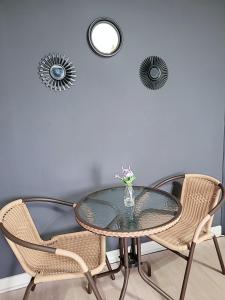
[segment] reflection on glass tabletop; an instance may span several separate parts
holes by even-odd
[[[181,212],[181,204],[175,197],[165,191],[139,186],[134,186],[135,205],[132,207],[125,207],[123,198],[124,196],[124,191],[125,187],[121,186],[122,187],[115,187],[109,188],[92,193],[78,203],[75,209],[76,218],[78,222],[94,228],[118,232],[127,232],[140,231],[154,228],[165,225],[177,219]]]

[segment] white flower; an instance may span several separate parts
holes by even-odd
[[[128,169],[122,167],[122,174],[121,176],[117,174],[116,173],[115,178],[119,178],[122,182],[129,186],[132,186],[133,182],[136,178],[130,167],[130,165]]]
[[[135,175],[134,174],[130,168],[130,165],[128,169],[126,169],[122,167],[122,170],[123,178],[131,177]]]

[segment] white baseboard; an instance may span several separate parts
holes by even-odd
[[[153,241],[149,241],[149,242],[142,243],[141,248],[142,255],[146,255],[147,254],[156,252],[161,251],[166,249],[162,246]],[[119,261],[119,250],[117,249],[118,250],[114,250],[107,252],[107,256],[110,262],[111,263],[115,263]],[[213,227],[212,228],[212,234],[213,232],[216,236],[220,236],[222,233],[222,227],[220,226],[215,226]]]
[[[212,227],[212,233],[213,233],[218,237],[222,235],[222,226],[218,225],[220,226],[216,226]]]
[[[22,288],[27,286],[31,278],[27,273],[23,273],[21,274],[20,274],[4,278],[0,279],[0,293],[2,293],[18,289]]]
[[[25,273],[24,273],[16,275],[0,279],[0,294],[6,292],[22,288],[27,286],[29,282],[31,277],[27,274]],[[165,248],[153,241],[149,241],[149,242],[144,243],[141,245],[142,255],[144,255],[164,250]],[[119,261],[119,250],[114,250],[107,252],[107,256],[110,262],[111,263],[115,263]],[[212,232],[217,236],[220,236],[222,233],[222,227],[220,226],[216,226],[212,228]]]
[[[164,250],[165,248],[162,246],[153,241],[149,241],[141,244],[141,249],[142,255],[146,255],[147,254],[156,252]],[[114,250],[107,252],[107,256],[110,262],[110,263],[114,263],[119,262],[119,250],[117,249],[118,250]]]

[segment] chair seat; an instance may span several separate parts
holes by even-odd
[[[92,274],[93,275],[98,273],[104,268],[105,264],[105,259],[102,254],[102,253],[101,237],[86,231],[73,233],[56,236],[49,241],[45,242],[44,241],[44,245],[61,249],[73,252],[77,254],[83,258]],[[39,255],[38,259],[35,264],[35,273],[36,271],[35,283],[56,280],[75,278],[84,276],[81,270],[79,265],[73,260],[67,257],[41,252]]]
[[[19,199],[11,202],[5,206],[0,211],[0,228],[4,234],[9,244],[24,270],[27,273],[32,277],[26,289],[23,299],[28,300],[30,293],[35,287],[39,283],[51,281],[71,279],[82,277],[86,277],[88,284],[88,291],[92,290],[97,300],[102,298],[94,281],[92,276],[101,272],[104,267],[106,262],[105,243],[105,237],[95,235],[87,231],[65,234],[56,236],[49,240],[45,241],[41,238],[28,209],[27,203],[39,202],[52,203],[67,206],[73,209],[75,204],[57,199],[52,198],[34,197],[36,198]],[[107,260],[108,269],[111,269],[109,264]]]
[[[198,225],[198,222],[194,223],[189,222],[181,216],[181,219],[175,225],[164,231],[153,235],[148,236],[161,245],[172,250],[177,251],[184,251],[189,249],[196,229]],[[208,239],[212,237],[211,233],[209,232],[203,232],[200,236],[200,241],[203,241]]]
[[[148,209],[141,212],[141,213],[138,219],[139,225],[140,227],[144,228],[148,228],[149,224],[150,221],[151,223],[151,227],[154,227],[159,225],[159,221],[163,224],[168,223],[174,216],[173,212],[165,210],[165,211],[157,209]]]

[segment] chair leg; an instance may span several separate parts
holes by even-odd
[[[89,271],[85,273],[85,275],[87,279],[89,284],[88,287],[89,285],[91,289],[94,293],[97,300],[102,300],[102,298],[98,290],[95,282],[90,272]]]
[[[109,271],[112,271],[112,268],[107,256],[106,254],[106,264]],[[92,292],[92,290],[90,282],[89,281],[86,289],[88,294],[91,294]],[[115,280],[115,275],[112,273],[110,276],[112,280]],[[95,282],[95,277],[93,277],[93,278]]]
[[[222,256],[218,242],[217,238],[214,234],[213,239],[214,243],[218,257],[221,267],[222,271],[222,274],[225,275],[225,268]]]
[[[86,289],[86,290],[88,294],[92,294],[92,290],[90,282],[88,282]]]
[[[107,256],[106,254],[106,264],[109,271],[112,271],[112,268]],[[115,275],[112,273],[110,276],[112,280],[115,280]]]
[[[151,277],[151,264],[149,262],[145,261],[141,264],[144,266],[146,266],[146,275],[149,277]]]
[[[30,281],[30,282],[27,287],[24,295],[23,300],[28,300],[30,293],[30,292],[34,290],[36,285],[34,283],[34,277],[32,277]]]
[[[180,296],[180,300],[184,300],[186,292],[187,286],[188,281],[190,272],[193,259],[194,252],[196,244],[197,243],[192,242],[191,248],[189,254],[186,267],[184,278],[183,282]]]
[[[31,289],[32,292],[35,290],[36,286],[35,283]]]

